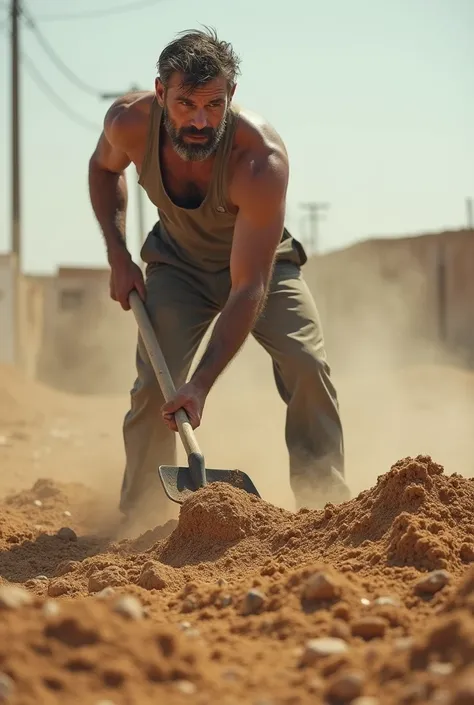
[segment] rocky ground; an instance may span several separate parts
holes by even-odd
[[[349,502],[319,511],[292,511],[226,486],[208,486],[185,503],[179,515],[130,538],[120,538],[116,531],[115,496],[103,494],[116,462],[106,431],[96,430],[110,400],[72,400],[39,387],[32,392],[9,374],[0,386],[0,456],[3,496],[0,514],[0,701],[14,705],[146,705],[150,703],[246,705],[410,705],[415,704],[474,705],[474,480],[443,467],[430,455],[401,456]],[[105,466],[102,482],[92,482],[87,463]]]

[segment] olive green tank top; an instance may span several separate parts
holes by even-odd
[[[147,237],[141,251],[142,260],[146,263],[165,262],[179,266],[197,268],[211,272],[217,272],[229,267],[234,228],[238,211],[228,199],[228,165],[240,108],[232,104],[225,130],[216,151],[211,178],[206,195],[198,208],[184,208],[176,205],[170,198],[164,186],[160,165],[160,139],[163,111],[155,97],[151,107],[145,155],[138,181],[158,211],[159,220]],[[289,260],[301,265],[306,261],[306,255],[300,243],[293,239],[285,227],[277,253],[277,258]]]

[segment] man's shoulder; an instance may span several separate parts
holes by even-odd
[[[252,111],[238,106],[235,110],[237,120],[234,143],[237,150],[242,156],[246,155],[251,157],[265,157],[274,154],[287,160],[287,152],[283,139],[275,127],[264,117]]]
[[[116,98],[107,110],[104,121],[104,130],[106,135],[112,143],[114,142],[125,144],[143,139],[146,135],[152,103],[155,95],[153,91],[131,91]]]

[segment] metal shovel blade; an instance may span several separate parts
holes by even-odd
[[[190,495],[201,487],[194,481],[189,467],[168,466],[163,465],[159,467],[159,475],[165,492],[168,498],[177,503],[182,504]],[[225,482],[237,488],[260,497],[260,496],[250,477],[245,473],[239,470],[206,469],[205,472],[207,483],[220,482]]]

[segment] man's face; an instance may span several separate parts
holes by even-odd
[[[222,77],[216,78],[190,92],[189,89],[180,87],[182,78],[181,74],[173,74],[166,91],[160,80],[156,79],[155,89],[158,101],[163,107],[163,114],[165,127],[175,150],[186,161],[198,161],[206,159],[214,153],[225,130],[227,116],[233,91],[229,92],[226,80]]]

